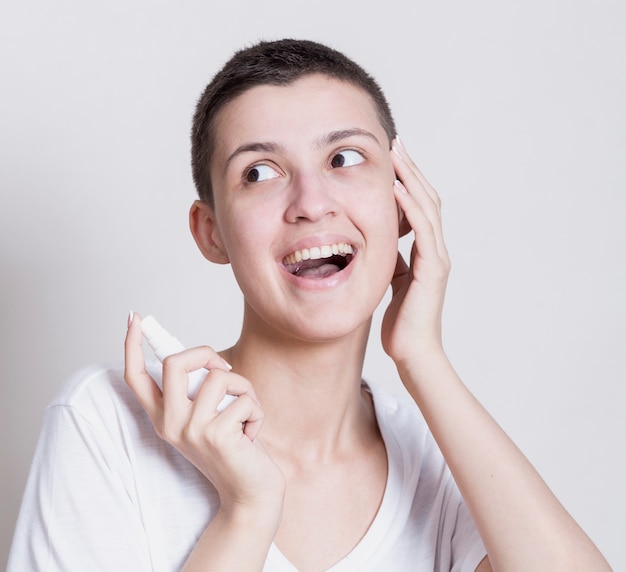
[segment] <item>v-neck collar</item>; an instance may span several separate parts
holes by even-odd
[[[411,471],[407,469],[407,459],[403,448],[390,426],[389,417],[393,416],[398,406],[397,402],[378,388],[369,386],[364,382],[364,387],[372,395],[376,417],[387,454],[387,479],[382,500],[374,519],[364,535],[348,554],[328,569],[327,572],[350,572],[367,569],[386,552],[385,547],[393,544],[400,533],[408,517],[410,503],[401,503],[403,494],[412,479]],[[297,568],[292,564],[273,542],[270,547],[264,570],[268,572],[298,572]]]

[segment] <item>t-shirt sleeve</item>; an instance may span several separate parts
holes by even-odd
[[[452,563],[451,572],[474,572],[478,566],[487,554],[486,550],[484,545],[469,511],[457,490],[456,491],[457,500],[456,509],[456,516],[454,530],[452,537]]]
[[[132,474],[127,458],[110,437],[93,425],[71,406],[58,404],[47,408],[17,523],[8,565],[8,572],[31,570],[68,572],[90,570],[143,571],[152,569]]]

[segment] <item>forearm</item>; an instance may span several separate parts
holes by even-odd
[[[608,565],[591,541],[564,509],[526,458],[459,379],[443,352],[434,351],[398,368],[402,380],[421,410],[446,460],[485,543],[494,570],[595,570],[610,570]]]
[[[277,521],[274,515],[267,516],[256,513],[247,516],[242,512],[225,511],[220,510],[201,536],[184,567],[182,572],[218,572],[236,570],[244,572],[259,571],[263,569],[269,549],[276,533]]]

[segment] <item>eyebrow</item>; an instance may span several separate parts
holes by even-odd
[[[229,164],[240,154],[248,152],[260,152],[277,153],[283,149],[283,147],[274,142],[252,142],[243,144],[236,148],[234,152],[229,156],[225,163],[224,170],[225,172],[228,168]]]
[[[363,136],[368,138],[380,145],[380,143],[374,134],[366,130],[358,128],[352,128],[350,129],[338,130],[329,133],[320,138],[317,142],[318,146],[322,147],[335,144],[345,139],[355,136]]]
[[[358,128],[349,128],[351,129],[336,130],[322,136],[316,140],[316,145],[320,148],[338,143],[346,139],[356,136],[366,137],[381,145],[377,137],[372,133],[366,130]],[[276,154],[284,151],[284,147],[274,142],[252,142],[242,144],[233,151],[227,159],[224,166],[224,172],[226,172],[230,164],[238,155],[249,152],[264,152]]]

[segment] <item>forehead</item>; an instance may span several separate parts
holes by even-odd
[[[306,76],[286,85],[264,85],[256,86],[244,92],[230,102],[218,113],[214,125],[215,157],[217,161],[233,147],[248,141],[267,140],[286,142],[292,141],[303,141],[339,129],[363,128],[375,132],[381,143],[387,138],[374,102],[367,92],[351,83],[322,75],[316,74]]]

